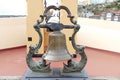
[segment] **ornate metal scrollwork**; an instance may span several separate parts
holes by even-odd
[[[43,22],[44,18],[44,16],[39,16],[42,18],[39,20],[37,20],[37,22],[34,26],[35,29],[39,36],[39,41],[37,45],[35,46],[31,46],[29,47],[29,51],[26,57],[26,61],[28,66],[32,71],[39,72],[50,72],[51,71],[50,67],[50,63],[48,64],[46,64],[46,60],[43,59],[38,62],[35,62],[32,58],[33,54],[35,54],[41,46],[42,42],[42,34],[41,33],[38,25]]]
[[[74,33],[73,31],[72,37],[70,37],[71,42],[73,47],[76,51],[76,54],[79,54],[81,56],[81,60],[78,62],[73,61],[72,59],[70,60],[68,60],[68,64],[63,63],[64,65],[63,72],[81,72],[81,71],[85,66],[87,62],[87,58],[85,53],[84,50],[84,46],[77,46],[75,42],[75,36],[78,31],[79,31],[80,27],[77,23],[78,22],[74,20],[74,16],[72,16],[70,11],[67,7],[63,6],[55,7],[57,6],[50,6],[46,8],[43,14],[44,15],[40,15],[40,20],[37,20],[37,23],[35,23],[34,28],[36,32],[37,32],[39,36],[39,40],[37,45],[35,46],[31,46],[29,47],[29,51],[26,57],[26,61],[28,66],[32,71],[41,72],[49,72],[51,71],[50,67],[50,63],[46,64],[46,60],[42,59],[38,62],[35,62],[32,58],[33,54],[35,54],[41,46],[42,42],[42,35],[40,29],[41,28],[49,28],[53,30],[53,31],[56,30],[60,30],[64,28],[68,28],[69,29],[74,28]],[[50,24],[43,24],[45,25],[40,24],[44,21],[44,18],[47,19],[47,12],[51,9],[55,9],[56,11],[56,9],[60,10],[62,9],[66,11],[68,15],[68,18],[70,18],[71,23],[75,24],[73,25],[64,25],[59,23],[57,24],[53,24],[60,27],[57,27],[60,29],[53,28],[49,26],[46,26]]]
[[[81,72],[85,66],[87,62],[87,57],[84,51],[84,49],[85,47],[81,45],[82,46],[77,46],[75,42],[75,36],[78,31],[79,31],[80,27],[81,26],[77,24],[75,20],[74,22],[72,17],[69,17],[72,19],[70,19],[75,26],[74,28],[74,32],[73,33],[71,38],[70,36],[70,39],[72,43],[73,48],[77,51],[75,52],[81,56],[81,60],[78,62],[74,62],[76,61],[70,60],[69,59],[68,64],[67,66],[64,62],[63,64],[64,64],[63,72]]]
[[[78,49],[80,49],[79,55],[81,56],[81,60],[78,62],[74,62],[76,61],[70,60],[69,59],[68,64],[67,66],[64,62],[63,64],[64,64],[63,72],[67,73],[68,72],[81,72],[85,66],[87,61],[87,58],[84,51],[84,46],[79,46],[82,47]]]
[[[26,60],[28,66],[32,71],[39,72],[50,72],[51,71],[50,67],[50,63],[46,65],[46,60],[43,59],[38,62],[35,62],[32,58],[32,56],[35,52],[35,48],[31,46],[28,48],[30,49],[27,55]]]

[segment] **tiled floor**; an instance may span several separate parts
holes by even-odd
[[[107,51],[99,50],[91,48],[88,48],[88,46],[85,50],[86,53],[88,58],[88,61],[86,66],[85,69],[87,71],[88,75],[93,77],[94,76],[109,76],[120,77],[120,53],[116,53]],[[6,50],[1,50],[0,53],[0,76],[22,76],[24,74],[28,67],[27,67],[25,59],[26,53],[26,47],[21,47],[19,48],[12,49]],[[61,65],[56,62],[52,64],[52,67],[55,63],[57,67]]]

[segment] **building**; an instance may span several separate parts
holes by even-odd
[[[115,1],[116,0],[78,0],[78,4],[80,5],[93,4],[106,3],[107,1],[107,3]]]

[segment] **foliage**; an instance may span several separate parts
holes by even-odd
[[[120,10],[120,0],[116,0],[118,1],[115,1],[109,4],[106,4],[106,9],[116,10]]]
[[[103,12],[109,11],[113,11],[120,10],[120,0],[116,0],[116,1],[109,3],[95,4],[91,4],[84,6],[80,5],[82,6],[78,6],[78,14],[85,10],[86,9],[88,11],[90,11],[94,13],[95,14],[101,14]]]

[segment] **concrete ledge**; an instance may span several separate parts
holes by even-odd
[[[0,80],[21,80],[22,76],[0,76]]]
[[[120,80],[120,77],[116,77],[108,76],[97,76],[95,77],[90,78],[93,80]]]

